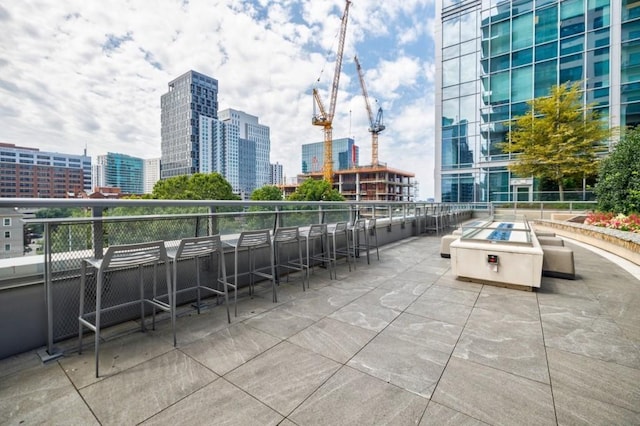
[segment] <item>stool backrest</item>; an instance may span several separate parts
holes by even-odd
[[[327,225],[325,224],[315,224],[311,226],[309,230],[309,236],[312,237],[326,235],[327,231]]]
[[[281,228],[277,228],[273,238],[274,241],[278,242],[282,241],[286,241],[297,240],[299,237],[299,227],[282,227]]]
[[[354,225],[354,229],[359,230],[365,230],[366,228],[366,219],[357,219]]]
[[[238,241],[238,247],[253,247],[265,245],[271,245],[271,240],[270,231],[267,229],[263,230],[249,231],[242,232]]]
[[[182,239],[179,246],[176,254],[176,258],[190,258],[203,256],[217,251],[221,251],[221,241],[219,233],[218,235],[188,238]]]
[[[334,232],[336,233],[345,232],[347,229],[347,222],[337,222],[335,228]]]
[[[108,269],[123,268],[142,265],[167,260],[167,255],[165,246],[163,240],[154,242],[122,245],[115,245],[108,247],[101,265],[101,269]]]

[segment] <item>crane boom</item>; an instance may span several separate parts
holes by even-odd
[[[383,111],[381,107],[379,107],[375,121],[374,119],[364,79],[363,70],[356,55],[354,59],[358,73],[360,83],[370,123],[369,132],[371,133],[372,141],[372,166],[378,165],[378,134],[386,128],[383,123]]]
[[[327,111],[320,99],[317,89],[313,88],[314,108],[314,114],[311,124],[324,127],[324,154],[323,175],[324,179],[332,184],[333,174],[332,141],[332,123],[335,111],[338,87],[341,71],[344,47],[349,8],[352,0],[346,0],[345,7],[341,20],[338,49],[337,51],[335,68],[331,90],[330,103]],[[319,114],[315,114],[315,106],[318,105]]]

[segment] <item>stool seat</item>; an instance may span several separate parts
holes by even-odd
[[[305,280],[308,288],[309,277],[308,268],[302,255],[302,238],[298,227],[281,227],[276,229],[273,237],[275,270],[276,274],[276,282],[280,283],[280,277],[279,268],[283,268],[292,271],[299,271],[303,273],[302,282],[303,291],[305,291]],[[291,258],[288,250],[286,260],[282,259],[281,247],[289,244],[297,244],[297,258]],[[287,281],[289,276],[287,273]]]

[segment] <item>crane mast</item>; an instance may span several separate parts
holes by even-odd
[[[378,165],[378,134],[386,128],[383,123],[383,111],[381,107],[379,107],[375,121],[374,119],[364,79],[363,70],[356,55],[354,59],[358,73],[360,83],[370,123],[369,132],[371,133],[372,145],[372,165],[374,166]]]
[[[341,23],[338,48],[336,56],[336,61],[331,91],[330,101],[328,111],[324,107],[319,95],[317,88],[313,88],[314,110],[314,114],[312,120],[312,125],[322,126],[324,130],[324,154],[323,175],[324,179],[332,184],[333,178],[332,137],[332,123],[335,111],[338,87],[342,64],[344,46],[348,16],[349,7],[351,3],[351,0],[346,0],[345,8],[341,19]],[[316,115],[316,104],[320,112]]]

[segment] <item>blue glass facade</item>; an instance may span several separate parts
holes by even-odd
[[[133,157],[128,155],[116,153],[108,153],[104,161],[104,174],[105,186],[120,188],[124,193],[137,194],[144,194],[144,160],[141,158]]]
[[[635,126],[640,120],[640,15],[633,0],[572,0],[518,0],[508,1],[486,0],[477,1],[441,0],[437,2],[436,61],[438,65],[436,99],[437,113],[436,150],[436,198],[443,201],[476,202],[508,200],[515,189],[507,165],[513,158],[501,151],[500,144],[506,140],[511,119],[527,111],[527,101],[548,94],[552,86],[568,82],[582,82],[584,104],[595,104],[603,119],[611,126]]]
[[[342,138],[340,139],[334,139],[332,145],[333,171],[346,170],[358,165],[359,161],[359,149],[355,144],[354,140],[350,138]],[[322,173],[324,162],[324,142],[314,142],[316,143],[302,144],[302,157],[301,168],[303,174],[312,173]]]

